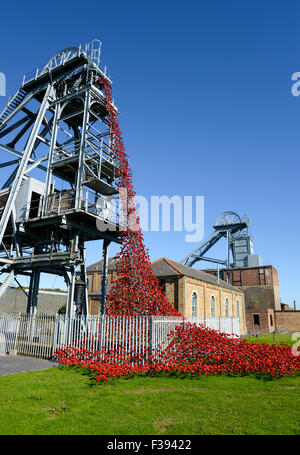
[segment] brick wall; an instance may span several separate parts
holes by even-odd
[[[166,297],[176,310],[178,310],[178,279],[176,278],[171,278],[167,280],[165,288],[166,293]]]
[[[233,285],[238,286],[247,286],[270,285],[279,286],[278,277],[278,273],[276,269],[272,266],[259,266],[261,267],[238,268],[221,269],[219,272],[221,278]],[[203,270],[207,273],[217,276],[217,272],[216,268],[211,270]]]
[[[237,286],[246,291],[245,298],[247,308],[255,307],[257,303],[263,308],[272,308],[276,310],[281,310],[280,301],[280,296],[278,276],[278,271],[272,266],[262,266],[260,267],[233,269],[224,269],[220,270],[220,277],[234,286]],[[217,276],[217,270],[204,270],[207,272]]]
[[[257,308],[263,309],[270,308],[276,310],[280,310],[281,308],[280,301],[279,288],[273,286],[269,286],[265,285],[266,286],[242,286],[241,289],[245,290],[245,295],[246,309],[259,309]]]
[[[240,333],[245,334],[247,330],[246,325],[245,311],[244,292],[239,289],[234,290],[222,288],[221,286],[215,285],[185,276],[179,277],[170,277],[166,278],[166,283],[165,290],[167,298],[178,311],[185,316],[192,316],[191,304],[192,294],[195,290],[198,298],[198,312],[199,316],[203,316],[210,317],[210,297],[214,294],[216,306],[216,317],[225,317],[225,299],[227,298],[229,302],[229,316],[236,317],[236,302],[239,301],[240,317]],[[89,286],[88,285],[89,293],[99,291],[101,287],[101,273],[98,271],[88,272]],[[90,314],[99,314],[100,301],[100,297],[89,295],[89,310]],[[117,278],[115,272],[108,272],[108,285],[112,280]]]
[[[275,311],[275,318],[276,328],[280,326],[282,329],[286,329],[289,332],[300,332],[300,310],[291,310],[287,311]]]
[[[92,315],[99,315],[100,309],[100,297],[95,297],[93,298],[89,297],[88,302],[89,310],[89,314]]]
[[[237,317],[237,301],[239,302],[240,320],[240,333],[243,334],[247,333],[246,325],[244,299],[244,295],[243,291],[236,289],[237,290],[228,289],[190,277],[184,276],[166,282],[166,293],[171,302],[173,303],[174,290],[174,281],[177,280],[178,284],[177,290],[178,302],[178,309],[180,313],[187,317],[192,316],[192,293],[196,291],[197,297],[198,316],[203,317],[211,317],[210,307],[211,297],[214,296],[215,302],[215,317],[225,317],[225,300],[228,299],[229,307],[229,317]]]
[[[96,271],[91,271],[93,272],[87,272],[88,286],[88,293],[98,291],[102,290],[101,289],[101,281],[102,277],[101,273]],[[108,283],[109,287],[111,283],[115,278],[117,274],[113,271],[112,271],[107,274]]]
[[[266,308],[264,309],[260,308],[256,309],[246,309],[246,322],[248,333],[252,334],[263,333],[270,333],[274,332],[275,328],[276,321],[273,309]],[[259,325],[254,323],[259,321]]]

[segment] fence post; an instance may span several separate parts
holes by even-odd
[[[103,250],[102,255],[103,259],[102,268],[101,291],[100,306],[100,315],[105,315],[106,313],[106,300],[107,286],[108,280],[107,282],[108,264],[108,249],[110,242],[110,240],[104,239],[103,244]]]
[[[17,346],[17,343],[20,329],[21,321],[21,315],[19,312],[19,316],[17,322],[17,327],[15,335],[14,345],[13,349],[16,353]]]
[[[101,352],[102,350],[103,338],[104,322],[104,318],[107,316],[103,314],[100,314],[100,316],[98,316],[99,320],[99,326],[98,324],[99,329],[98,342],[98,351]]]
[[[150,362],[152,361],[151,358],[152,354],[153,342],[153,325],[152,316],[150,316],[149,319],[149,324],[148,331],[149,329],[148,337],[149,341],[148,352],[150,360]]]
[[[55,314],[54,319],[53,339],[52,342],[52,359],[54,359],[54,354],[56,350],[56,347],[58,339],[58,314]]]

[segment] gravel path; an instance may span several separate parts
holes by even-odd
[[[41,359],[17,355],[7,355],[5,356],[0,356],[0,375],[6,375],[18,373],[23,372],[39,370],[57,367],[58,365],[57,363],[52,361]]]

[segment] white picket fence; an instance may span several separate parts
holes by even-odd
[[[73,317],[69,318],[63,315],[38,315],[34,316],[25,314],[0,314],[0,355],[4,355],[12,351],[17,354],[48,359],[52,359],[56,350],[72,346],[80,349],[84,346],[88,350],[104,350],[129,353],[133,352],[143,355],[146,359],[149,354],[165,348],[169,340],[168,336],[178,325],[190,322],[235,336],[239,336],[239,318],[189,318],[162,316],[121,316],[117,317],[103,316]]]

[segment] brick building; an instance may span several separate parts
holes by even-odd
[[[220,278],[234,286],[237,286],[245,291],[246,309],[255,308],[259,306],[261,308],[271,308],[275,310],[281,310],[278,271],[272,266],[267,264],[267,266],[236,268],[227,268],[219,270]],[[216,269],[209,269],[204,272],[217,276],[218,272]]]
[[[270,265],[264,266],[249,267],[235,268],[227,268],[219,270],[220,277],[227,282],[244,290],[245,294],[246,321],[248,332],[253,333],[272,333],[275,329],[275,311],[281,311],[279,284],[277,269]],[[217,277],[218,270],[214,269],[210,269],[205,271]]]
[[[185,317],[195,316],[204,317],[240,317],[240,332],[242,336],[247,333],[244,295],[244,291],[235,287],[228,283],[204,272],[166,258],[162,258],[152,263],[152,268],[155,274],[163,286],[168,299],[177,310]],[[87,267],[87,274],[89,282],[89,300],[90,312],[98,315],[100,298],[102,261],[99,261]],[[108,262],[108,291],[112,280],[116,278],[115,267],[115,258],[110,258]]]
[[[88,281],[88,290],[89,312],[91,314],[99,314],[100,305],[101,289],[101,280],[102,264],[102,260],[92,264],[86,268],[87,277]],[[116,279],[116,258],[108,258],[108,272],[107,277],[108,281],[107,286],[107,292],[109,292],[112,281]]]
[[[289,307],[288,305],[281,303],[279,286],[278,271],[271,265],[264,266],[237,268],[225,268],[220,270],[214,269],[205,270],[205,272],[216,276],[219,272],[219,276],[227,282],[244,290],[245,294],[246,321],[248,332],[253,333],[273,333],[275,330],[280,331],[292,332],[300,330],[300,311]]]
[[[275,311],[275,321],[276,329],[278,328],[280,330],[292,332],[299,332],[300,330],[300,311],[298,310],[294,310],[291,308],[288,309],[280,311]]]

